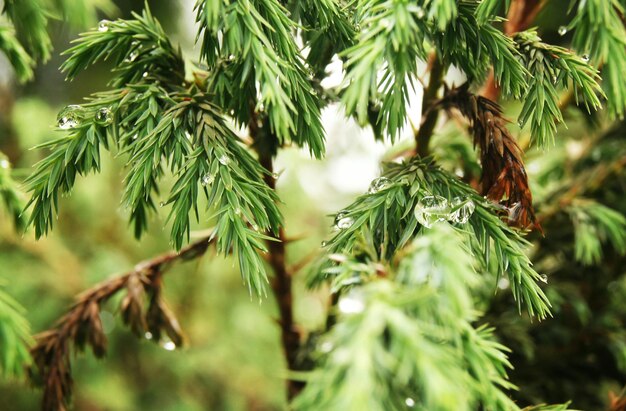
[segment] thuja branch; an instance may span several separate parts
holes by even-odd
[[[107,340],[101,324],[100,315],[102,304],[121,291],[125,290],[126,294],[121,303],[120,310],[124,321],[136,335],[142,337],[146,335],[158,342],[164,333],[170,339],[169,343],[172,348],[183,343],[183,338],[178,322],[167,306],[161,295],[162,276],[173,262],[193,260],[205,254],[212,240],[207,237],[190,244],[179,252],[169,252],[137,264],[132,271],[104,282],[82,293],[68,312],[59,320],[54,328],[35,336],[36,344],[31,350],[33,365],[29,371],[30,379],[34,384],[43,386],[44,391],[42,409],[46,411],[66,410],[71,398],[73,382],[71,374],[71,347],[81,352],[88,344],[96,357],[104,357],[107,347]],[[144,302],[149,299],[148,309],[144,311]]]

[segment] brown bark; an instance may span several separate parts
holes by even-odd
[[[293,310],[292,274],[287,267],[286,256],[286,246],[287,240],[283,227],[279,227],[278,241],[267,241],[268,251],[267,261],[273,269],[274,275],[271,284],[280,315],[279,323],[281,330],[281,341],[288,369],[293,372],[300,369],[298,358],[301,340],[301,335],[294,321]],[[271,189],[276,190],[276,180],[274,176],[273,158],[278,147],[278,142],[276,137],[257,122],[257,113],[253,113],[249,128],[260,163],[267,171],[264,180]],[[288,378],[286,382],[288,400],[295,398],[304,387],[304,383]]]
[[[419,130],[415,133],[416,147],[416,152],[421,157],[427,156],[429,152],[429,144],[438,119],[439,111],[433,107],[437,99],[437,94],[443,84],[444,66],[438,58],[436,54],[432,54],[429,62],[430,74],[429,84],[424,91],[422,102],[422,116]]]

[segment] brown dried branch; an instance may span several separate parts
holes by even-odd
[[[469,121],[474,140],[474,144],[479,146],[483,171],[481,179],[482,193],[492,200],[500,203],[508,209],[509,215],[509,224],[517,227],[541,229],[536,219],[532,204],[532,196],[522,158],[522,151],[506,127],[507,121],[503,116],[501,109],[498,104],[484,97],[475,95],[470,92],[467,84],[458,88],[450,90],[440,102],[445,108],[457,108]]]
[[[613,391],[609,392],[609,411],[626,411],[626,388],[616,395]]]
[[[79,295],[76,302],[71,308],[57,323],[56,327],[35,336],[36,344],[31,350],[33,365],[29,370],[29,375],[33,384],[44,387],[42,410],[47,411],[62,411],[66,410],[71,398],[73,382],[71,372],[71,358],[72,344],[77,351],[83,351],[86,346],[90,346],[95,356],[99,358],[106,354],[107,341],[100,318],[100,310],[103,303],[122,290],[126,290],[126,294],[121,303],[121,312],[124,321],[136,335],[143,337],[146,330],[150,331],[157,342],[163,330],[177,346],[182,344],[182,335],[177,321],[161,297],[162,274],[168,264],[178,260],[187,260],[199,257],[205,253],[210,243],[210,238],[204,238],[189,245],[178,253],[169,252],[138,264],[135,269],[121,276],[106,281]],[[151,306],[144,315],[143,304],[146,288],[151,292]]]

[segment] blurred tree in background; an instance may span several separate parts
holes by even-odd
[[[290,407],[300,410],[626,410],[626,360],[626,218],[624,166],[626,162],[626,38],[624,0],[358,0],[236,0],[161,2],[90,0],[4,0],[0,32],[0,288],[0,410],[205,410],[269,410]]]

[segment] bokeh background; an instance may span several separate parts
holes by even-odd
[[[231,259],[209,253],[200,260],[175,266],[165,278],[165,293],[186,334],[187,346],[171,352],[149,340],[137,340],[122,324],[116,313],[119,300],[110,301],[101,319],[109,338],[109,353],[104,360],[96,360],[89,353],[74,360],[75,410],[88,411],[176,410],[276,410],[285,408],[283,380],[285,373],[274,301],[251,298]],[[522,404],[574,400],[573,407],[588,410],[608,410],[608,392],[618,393],[626,383],[626,302],[625,258],[606,245],[602,263],[584,267],[572,260],[574,236],[570,223],[561,216],[545,226],[547,237],[531,236],[537,269],[550,275],[548,293],[555,307],[555,318],[538,324],[518,315],[515,304],[506,291],[507,283],[495,283],[485,294],[486,320],[498,327],[499,338],[512,349],[513,381],[521,387],[520,394],[513,394]],[[168,250],[167,207],[152,218],[151,231],[138,243],[127,226],[127,216],[120,204],[123,161],[104,154],[103,173],[79,179],[71,196],[61,199],[61,213],[54,232],[37,242],[32,233],[15,233],[8,217],[0,213],[0,282],[26,309],[33,332],[45,331],[68,308],[76,294],[103,280],[131,269],[137,262]],[[323,161],[314,161],[297,149],[286,149],[277,159],[278,187],[286,220],[289,263],[296,264],[314,257],[333,228],[330,214],[338,211],[366,189],[379,172],[380,161],[407,146],[412,134],[411,125],[395,147],[374,140],[373,134],[346,118],[335,105],[322,112],[328,139],[328,155]],[[37,69],[35,81],[17,87],[6,62],[0,56],[0,149],[10,157],[18,179],[29,175],[32,165],[46,153],[29,148],[56,137],[56,113],[65,105],[79,102],[90,93],[105,89],[110,67],[99,63],[68,84],[58,70],[63,58],[59,55],[78,34],[62,21],[50,22],[55,51],[51,61]],[[572,170],[558,167],[574,164],[588,154],[590,167],[612,156],[625,155],[626,123],[618,122],[615,133],[594,152],[586,140],[600,120],[576,112],[567,114],[570,129],[561,128],[557,146],[548,153],[529,151],[528,169],[538,205],[550,192],[552,175],[556,181]],[[153,12],[187,56],[190,73],[198,54],[194,44],[195,30],[192,0],[148,1]],[[437,132],[434,155],[451,171],[479,174],[469,140],[452,125]],[[328,300],[326,290],[306,291],[303,272],[296,276],[296,320],[307,333],[324,324]],[[38,410],[40,394],[21,381],[0,380],[0,410]],[[590,192],[589,196],[625,213],[625,183],[622,173]],[[543,39],[557,43],[564,40],[557,35],[557,28],[566,22],[563,11],[569,1],[552,1],[539,17]],[[117,17],[130,18],[130,12],[142,10],[143,0],[117,0]],[[194,227],[198,236],[211,225],[207,215]],[[419,113],[420,86],[416,88],[411,113]],[[454,72],[447,79],[458,84],[463,78]],[[514,102],[505,109],[512,113],[518,108]],[[329,85],[341,79],[331,76]],[[340,74],[340,64],[331,68]],[[522,143],[529,136],[520,134]]]

